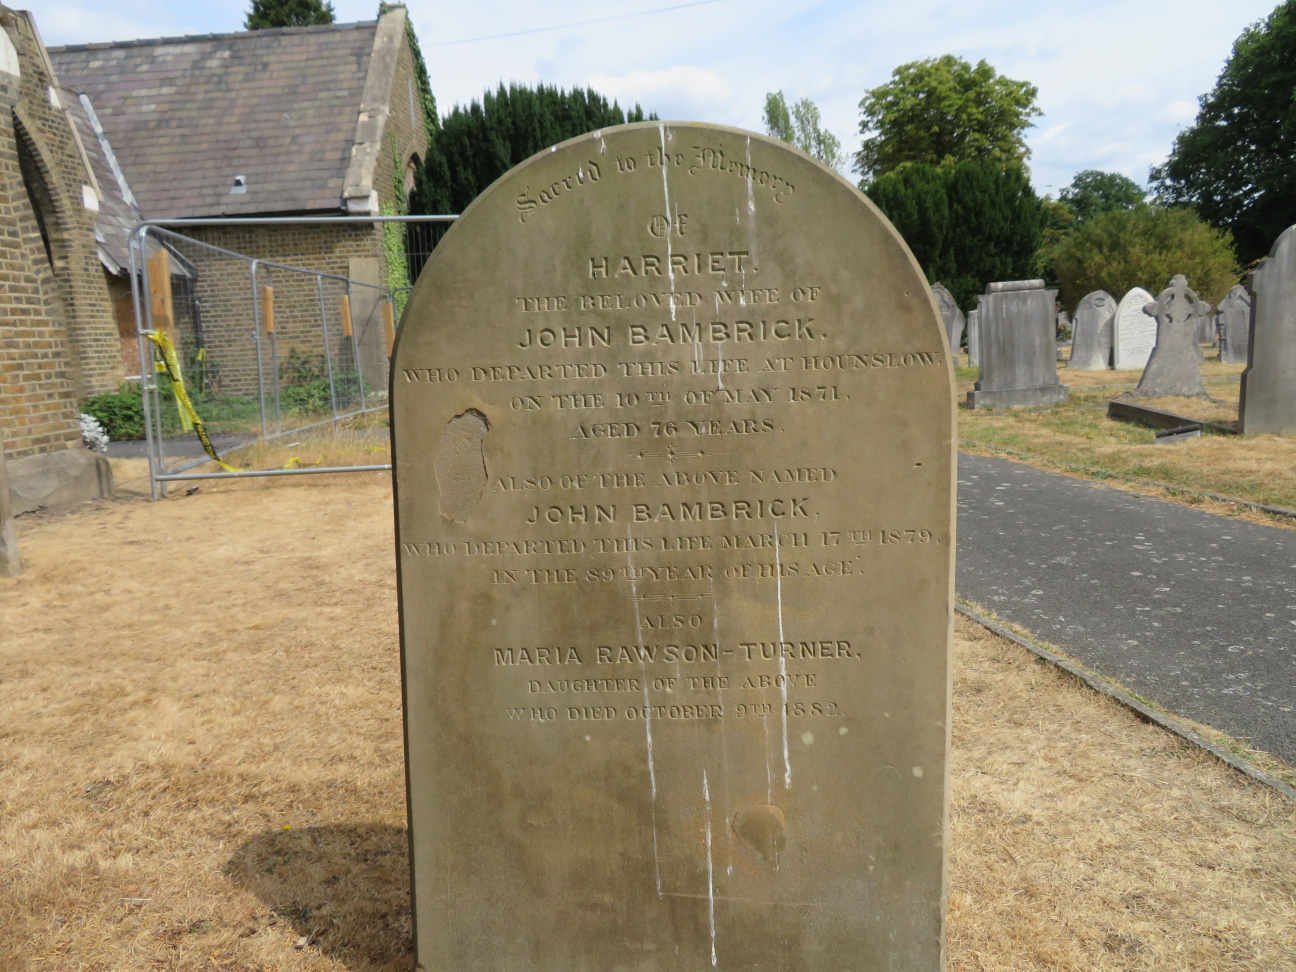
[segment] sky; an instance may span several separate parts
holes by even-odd
[[[1055,195],[1082,169],[1114,170],[1145,185],[1149,167],[1164,161],[1178,132],[1195,119],[1199,98],[1211,90],[1240,32],[1272,11],[1276,0],[697,0],[570,0],[556,7],[522,0],[407,0],[440,111],[468,103],[502,81],[592,87],[625,106],[636,102],[663,118],[718,123],[761,131],[765,93],[781,90],[790,103],[807,96],[819,106],[826,126],[851,154],[859,147],[859,101],[869,90],[888,81],[896,65],[952,53],[972,62],[987,60],[1000,74],[1037,85],[1041,115],[1027,132],[1032,180],[1038,192]],[[251,0],[214,0],[180,5],[171,0],[44,0],[33,8],[45,42],[49,46],[239,30]],[[333,0],[337,22],[373,19],[378,0]]]

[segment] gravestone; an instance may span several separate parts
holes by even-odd
[[[693,124],[637,123],[573,139],[514,168],[474,201],[435,249],[407,305],[393,358],[392,413],[415,933],[418,962],[427,970],[940,969],[942,964],[948,649],[952,619],[953,383],[936,306],[920,269],[890,225],[848,181],[782,143],[746,131]]]
[[[1076,310],[1073,332],[1072,349],[1067,368],[1081,370],[1104,370],[1108,368],[1111,356],[1116,302],[1105,290],[1087,294],[1080,302]]]
[[[979,365],[980,356],[979,351],[979,310],[974,308],[967,314],[967,341],[969,364],[974,367]]]
[[[1136,389],[1130,394],[1136,397],[1205,396],[1206,392],[1200,369],[1196,339],[1196,317],[1211,312],[1210,305],[1199,300],[1195,292],[1190,289],[1184,275],[1176,275],[1155,301],[1146,305],[1145,312],[1156,317],[1157,335],[1155,347]]]
[[[12,504],[6,467],[3,433],[0,429],[0,577],[18,575],[22,570],[22,565],[18,550]]]
[[[958,355],[962,343],[965,320],[963,312],[958,306],[953,296],[943,284],[937,283],[931,288],[941,315],[952,354]]]
[[[1212,312],[1198,316],[1197,321],[1197,344],[1214,344],[1217,338],[1216,314],[1212,309]]]
[[[1252,299],[1246,288],[1240,284],[1234,286],[1219,305],[1217,316],[1219,323],[1220,342],[1219,359],[1227,363],[1247,363],[1252,322]]]
[[[1114,320],[1113,343],[1113,365],[1116,370],[1144,369],[1156,343],[1157,328],[1155,319],[1144,312],[1144,308],[1154,300],[1153,295],[1143,288],[1137,287],[1129,291],[1119,302]]]
[[[1284,231],[1275,242],[1268,257],[1249,276],[1249,288],[1254,322],[1250,332],[1251,347],[1248,366],[1241,377],[1240,428],[1243,434],[1296,434],[1296,275],[1296,225]]]
[[[1057,291],[1046,289],[1042,280],[991,283],[978,299],[980,378],[966,399],[971,408],[1006,406],[1019,407],[1057,404],[1069,398],[1069,388],[1060,383],[1057,375],[1054,306]]]

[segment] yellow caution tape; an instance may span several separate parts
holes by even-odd
[[[174,347],[165,332],[154,332],[146,335],[155,345],[155,353],[158,359],[159,370],[164,370],[171,379],[173,392],[183,427],[195,431],[206,452],[224,471],[235,472],[239,470],[220,459],[187,393]]]

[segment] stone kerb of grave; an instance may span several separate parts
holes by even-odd
[[[470,205],[435,250],[407,305],[393,358],[392,411],[415,934],[418,961],[428,970],[937,969],[942,966],[948,662],[953,584],[954,384],[936,305],[919,267],[887,221],[849,182],[786,144],[739,130],[684,123],[645,123],[603,130],[539,154],[505,175]]]
[[[1186,276],[1176,275],[1156,299],[1145,306],[1144,312],[1156,319],[1157,335],[1154,349],[1137,387],[1130,395],[1138,397],[1207,396],[1199,362],[1200,350],[1196,344],[1197,316],[1211,312],[1210,305],[1202,301],[1188,286]]]
[[[981,377],[966,398],[970,407],[1022,407],[1057,404],[1069,398],[1069,387],[1060,384],[1056,369],[1055,318],[1055,290],[1045,289],[1043,280],[992,282],[978,299],[979,363]]]
[[[0,576],[15,576],[22,572],[22,564],[18,550],[8,476],[6,466],[3,433],[0,430]]]
[[[1243,434],[1296,434],[1296,334],[1296,225],[1285,230],[1275,242],[1269,255],[1249,277],[1253,323],[1250,334],[1249,363],[1241,378],[1240,427]]]
[[[1078,370],[1106,370],[1109,366],[1112,350],[1113,326],[1116,310],[1116,301],[1106,291],[1098,291],[1086,295],[1077,306],[1073,328],[1072,350],[1067,367]]]
[[[1132,288],[1121,300],[1114,319],[1113,340],[1113,365],[1116,370],[1129,370],[1145,368],[1156,342],[1157,328],[1155,319],[1147,314],[1143,309],[1155,299],[1150,292],[1140,287]]]
[[[962,343],[965,324],[965,317],[950,291],[942,283],[937,283],[931,288],[940,312],[951,350],[951,354],[958,355]]]
[[[1219,333],[1219,360],[1228,363],[1247,363],[1248,359],[1252,318],[1252,303],[1251,296],[1243,285],[1239,284],[1234,286],[1220,303],[1217,314]]]

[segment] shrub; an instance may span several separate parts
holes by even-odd
[[[144,438],[145,432],[142,393],[139,385],[128,383],[122,385],[116,392],[100,394],[86,399],[82,405],[81,411],[97,420],[112,441]]]
[[[1057,246],[1053,265],[1062,289],[1062,300],[1069,307],[1091,292],[1103,289],[1118,299],[1138,285],[1155,294],[1161,292],[1175,274],[1184,274],[1203,301],[1218,302],[1239,279],[1230,236],[1207,225],[1189,209],[1144,205],[1133,209],[1110,211],[1089,218]]]

